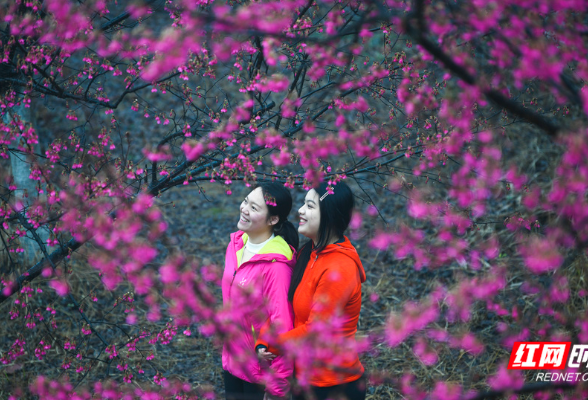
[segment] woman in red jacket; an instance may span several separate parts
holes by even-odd
[[[351,400],[364,400],[366,393],[366,381],[363,368],[355,348],[355,336],[361,305],[361,284],[367,278],[357,252],[344,233],[349,224],[354,203],[353,193],[343,181],[332,187],[322,184],[307,193],[303,206],[299,209],[300,221],[298,232],[310,239],[300,250],[289,290],[289,299],[292,303],[294,312],[294,329],[273,337],[263,335],[257,342],[258,356],[269,361],[275,355],[279,355],[283,349],[296,349],[295,372],[298,381],[308,382],[314,398],[320,400],[330,398],[345,398]],[[314,337],[314,344],[303,344]],[[302,394],[293,397],[297,399],[305,399]],[[313,350],[303,352],[304,348]]]
[[[237,227],[239,231],[232,233],[225,260],[225,268],[222,280],[222,291],[224,308],[222,316],[228,323],[222,354],[226,399],[231,400],[262,400],[264,396],[277,399],[284,398],[289,395],[289,379],[292,373],[292,363],[284,357],[278,357],[269,365],[261,365],[253,350],[256,339],[269,326],[283,332],[292,329],[292,313],[288,298],[288,292],[298,244],[298,235],[294,226],[287,218],[292,206],[291,194],[283,185],[275,183],[264,183],[249,193],[240,205],[240,217]]]

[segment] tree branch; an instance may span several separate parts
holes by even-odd
[[[462,80],[470,85],[474,86],[477,84],[475,76],[471,74],[462,66],[458,64],[438,46],[425,37],[424,7],[423,0],[415,0],[415,12],[409,14],[404,20],[404,29],[412,38],[426,50],[443,64],[445,68],[451,71]],[[543,129],[551,136],[556,136],[560,128],[545,118],[541,115],[526,108],[506,97],[501,93],[495,90],[481,88],[482,92],[492,101],[499,106],[506,109],[511,113]],[[413,26],[415,21],[418,28]]]
[[[115,26],[121,23],[125,20],[131,16],[130,12],[126,11],[117,16],[111,20],[101,25],[100,30],[101,31],[106,31]],[[160,0],[149,0],[146,5],[149,6],[158,1]]]

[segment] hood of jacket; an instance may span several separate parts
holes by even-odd
[[[353,260],[357,267],[359,272],[360,279],[362,283],[366,281],[366,274],[358,253],[355,248],[351,243],[347,236],[344,236],[344,240],[340,241],[336,243],[327,245],[325,248],[318,253],[318,256],[328,255],[330,257],[347,257]],[[317,256],[316,250],[312,250],[311,255],[311,259]]]
[[[287,263],[293,267],[294,255],[295,248],[294,250],[281,236],[276,235],[273,239],[268,242],[259,252],[251,258],[248,262],[265,261],[281,261]],[[230,235],[238,261],[240,261],[243,253],[245,244],[249,239],[248,234],[242,231],[237,231]]]

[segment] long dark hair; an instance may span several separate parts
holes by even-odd
[[[352,192],[348,185],[341,181],[334,186],[333,193],[327,195],[319,202],[320,220],[317,242],[315,246],[312,240],[307,241],[302,247],[298,253],[297,260],[293,273],[288,294],[289,301],[293,301],[294,294],[303,277],[306,267],[310,260],[311,251],[316,250],[317,254],[327,246],[329,240],[333,238],[342,239],[347,228],[350,222],[354,205],[354,197]],[[324,182],[314,188],[320,199],[327,191],[328,184]]]
[[[271,182],[259,184],[257,187],[261,188],[268,210],[267,220],[274,216],[278,216],[279,220],[273,227],[274,234],[280,236],[291,246],[296,250],[299,245],[299,238],[297,230],[291,222],[287,220],[292,207],[292,197],[290,191],[280,184]]]

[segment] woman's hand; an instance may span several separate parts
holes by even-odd
[[[258,349],[257,354],[259,358],[265,361],[269,362],[273,361],[276,357],[277,356],[270,352],[265,348],[262,347]]]

